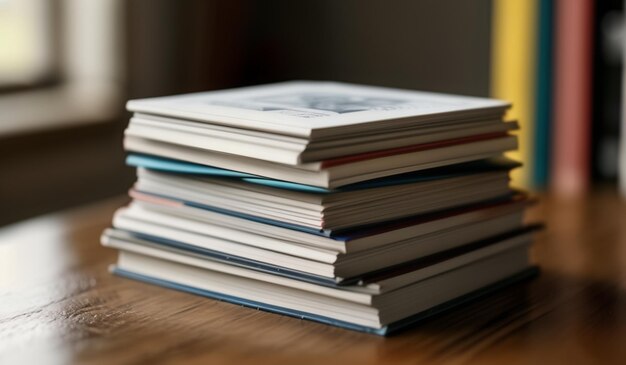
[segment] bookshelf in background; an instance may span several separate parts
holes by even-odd
[[[539,190],[550,188],[557,193],[573,194],[584,193],[592,182],[615,182],[619,168],[620,131],[620,110],[623,103],[622,90],[623,49],[626,39],[623,34],[623,14],[624,4],[622,0],[611,0],[596,2],[589,0],[564,0],[506,1],[494,0],[492,36],[492,96],[514,102],[515,107],[507,117],[520,120],[521,130],[519,136],[520,152],[510,156],[523,162],[526,166],[512,175],[514,185]],[[626,192],[626,147],[622,146],[622,187]]]

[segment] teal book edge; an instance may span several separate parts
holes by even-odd
[[[241,172],[204,165],[150,155],[131,154],[126,157],[126,164],[129,166],[170,173],[185,175],[194,175],[241,180],[250,183],[280,189],[291,190],[309,193],[326,194],[342,191],[348,191],[422,182],[488,172],[511,170],[520,166],[518,162],[504,158],[495,158],[473,161],[390,176],[356,183],[333,189],[329,189],[263,177]]]
[[[540,190],[546,189],[549,181],[550,161],[550,143],[552,131],[552,96],[553,82],[552,78],[553,68],[554,24],[554,0],[540,0],[538,12],[537,53],[537,60],[535,106],[535,126],[533,162],[533,168],[531,180],[533,188]]]
[[[444,313],[468,303],[491,294],[506,287],[522,281],[530,279],[538,275],[539,271],[538,267],[532,267],[500,281],[434,307],[381,328],[373,328],[355,324],[305,312],[254,301],[238,297],[227,295],[152,277],[125,270],[115,266],[111,271],[119,276],[140,281],[147,283],[214,299],[259,310],[317,322],[351,330],[382,336],[388,336],[410,328],[434,316]]]

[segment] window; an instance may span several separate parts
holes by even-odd
[[[12,135],[36,132],[84,124],[109,121],[118,116],[123,106],[123,50],[123,0],[0,0],[0,138]]]
[[[54,60],[53,48],[55,33],[54,20],[54,11],[55,1],[43,0],[0,0],[0,88],[31,85],[50,78],[53,72]]]

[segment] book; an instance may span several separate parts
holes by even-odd
[[[147,116],[155,115],[255,131],[267,132],[281,136],[301,137],[310,141],[343,138],[368,133],[388,132],[394,129],[407,128],[411,129],[434,125],[440,125],[446,122],[457,124],[464,119],[489,116],[485,119],[499,120],[509,104],[500,100],[422,92],[332,82],[306,81],[288,82],[227,90],[145,99],[132,100],[127,103],[127,110]]]
[[[459,96],[329,82],[299,81],[227,90],[128,101],[127,108],[135,113],[125,132],[125,148],[133,152],[170,158],[304,184],[330,188],[407,172],[492,157],[517,147],[516,139],[508,133],[518,128],[515,121],[504,122],[503,117],[509,103],[494,99]]]
[[[436,172],[419,174],[415,173],[402,175],[392,179],[385,179],[373,185],[362,184],[332,191],[307,191],[294,184],[286,184],[266,179],[235,179],[183,176],[144,169],[138,169],[138,179],[133,189],[139,193],[167,198],[192,206],[228,214],[282,222],[309,229],[330,232],[444,209],[509,196],[512,192],[508,186],[508,167],[496,165],[489,169],[467,173],[450,170],[446,176]]]
[[[375,151],[407,146],[421,145],[434,142],[492,134],[505,133],[517,129],[517,122],[503,123],[499,120],[476,120],[470,119],[465,123],[438,123],[414,130],[406,128],[384,130],[376,133],[358,134],[319,141],[313,141],[303,138],[280,136],[266,132],[246,130],[223,126],[140,114],[135,114],[125,132],[126,136],[153,140],[175,145],[187,146],[205,150],[232,154],[292,165],[304,162],[318,161]]]
[[[557,0],[556,5],[556,39],[554,99],[554,125],[552,167],[552,190],[558,194],[568,195],[583,193],[588,187],[590,176],[591,117],[592,33],[593,3],[589,0],[575,0],[571,1]]]
[[[493,4],[492,23],[492,54],[491,95],[511,102],[516,106],[507,113],[507,118],[515,119],[520,121],[520,130],[518,134],[520,144],[519,149],[508,153],[508,157],[523,162],[524,166],[512,173],[512,185],[519,188],[526,188],[531,187],[533,166],[533,143],[535,132],[535,118],[536,46],[535,48],[538,0],[495,0]]]
[[[403,241],[413,237],[465,224],[474,223],[515,212],[521,211],[534,202],[521,192],[510,197],[463,206],[455,206],[454,208],[365,226],[360,226],[350,229],[334,231],[324,231],[291,225],[284,222],[214,211],[166,198],[131,191],[132,203],[128,205],[128,210],[134,210],[162,213],[168,216],[186,218],[203,224],[214,229],[213,235],[219,235],[219,229],[226,227],[245,233],[261,236],[263,241],[269,237],[304,245],[328,249],[342,253],[350,253],[381,246],[390,243]],[[231,236],[221,236],[225,238],[237,237],[233,232]]]
[[[624,72],[625,68],[623,68],[621,80],[622,83],[621,88],[621,98],[622,102],[621,104],[620,131],[619,154],[619,170],[618,172],[619,188],[622,197],[626,197],[626,102],[623,101],[626,99],[626,72]],[[622,61],[626,60],[626,37],[622,37]]]
[[[553,59],[554,35],[554,0],[541,0],[538,4],[538,15],[536,51],[535,97],[534,118],[535,122],[534,135],[534,149],[532,155],[532,187],[537,190],[543,190],[548,187],[551,155],[551,140],[553,115],[553,81],[554,63]]]
[[[515,137],[504,134],[497,134],[450,140],[350,156],[318,162],[312,162],[293,166],[230,154],[217,153],[196,148],[127,136],[124,141],[125,147],[129,151],[169,158],[204,165],[287,181],[330,189],[369,180],[421,170],[496,157],[507,151],[517,148],[517,141]]]
[[[490,242],[479,248],[463,254],[441,255],[413,263],[409,266],[395,269],[396,271],[378,273],[350,286],[332,287],[269,274],[201,259],[174,252],[165,252],[131,244],[115,243],[115,247],[121,249],[120,259],[113,270],[117,274],[242,305],[335,325],[356,330],[384,335],[410,321],[415,316],[456,300],[468,299],[467,295],[476,294],[494,285],[529,275],[528,245],[530,241],[529,233],[520,233],[495,242]]]
[[[130,101],[127,106],[134,114],[125,133],[126,163],[137,170],[137,181],[128,192],[133,201],[115,212],[111,227],[102,232],[101,243],[120,252],[113,274],[241,305],[383,336],[530,276],[537,271],[528,261],[528,248],[539,225],[524,222],[524,210],[535,201],[524,192],[511,188],[509,174],[521,164],[502,155],[517,148],[517,121],[503,118],[509,104],[500,100],[438,94],[336,83],[299,81],[246,88]]]
[[[460,246],[522,228],[522,209],[495,217],[485,218],[449,228],[440,229],[423,235],[414,234],[411,238],[344,253],[332,249],[307,246],[284,238],[268,237],[261,237],[241,232],[235,233],[230,229],[186,218],[172,216],[139,208],[119,210],[114,217],[113,226],[123,232],[111,231],[107,235],[128,234],[127,240],[134,239],[152,242],[153,244],[179,248],[185,250],[205,253],[214,257],[227,257],[241,262],[245,261],[277,266],[287,269],[329,278],[339,281],[434,253],[438,251]]]

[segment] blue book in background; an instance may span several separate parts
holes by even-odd
[[[552,94],[553,52],[554,4],[553,0],[539,0],[538,19],[537,44],[536,90],[535,97],[535,126],[533,162],[533,169],[531,178],[533,187],[540,190],[545,189],[549,181],[550,159],[551,154],[550,147],[552,116]]]

